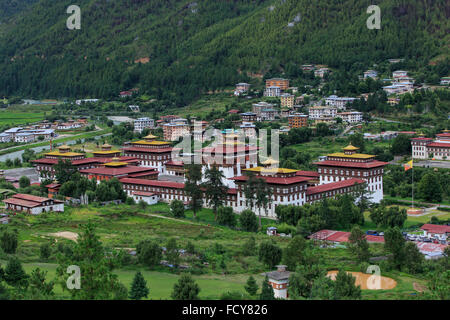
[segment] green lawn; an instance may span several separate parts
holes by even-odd
[[[134,269],[130,268],[114,270],[114,273],[118,275],[120,281],[128,288],[130,288],[134,276],[137,270],[141,271],[145,279],[150,290],[149,299],[154,300],[164,299],[165,300],[171,299],[170,297],[174,284],[178,281],[179,275],[174,273],[145,270],[144,268]],[[245,293],[244,285],[250,275],[208,275],[192,276],[201,289],[199,296],[202,299],[218,299],[222,293],[233,291],[238,291]],[[55,279],[57,265],[53,263],[28,263],[23,264],[25,271],[29,274],[37,267],[48,272],[47,277],[47,281]],[[55,284],[54,290],[55,294],[60,298],[70,298],[67,291],[64,292],[59,284]],[[259,275],[254,275],[259,285],[262,281],[263,277]]]
[[[250,236],[255,236],[257,244],[269,238],[263,233],[247,233],[216,225],[211,209],[203,209],[199,212],[197,220],[192,219],[192,212],[188,211],[186,219],[174,219],[169,216],[169,208],[167,204],[160,203],[141,210],[138,206],[118,205],[96,207],[92,205],[78,208],[67,208],[65,213],[55,213],[36,216],[20,215],[13,217],[10,226],[19,230],[19,246],[16,254],[29,274],[36,266],[49,272],[47,279],[55,278],[56,265],[55,252],[47,262],[43,263],[39,256],[39,248],[42,243],[51,241],[54,253],[56,249],[56,241],[66,243],[73,241],[49,234],[63,231],[79,233],[79,225],[93,220],[97,226],[97,234],[105,247],[119,249],[135,248],[139,241],[146,239],[152,239],[164,246],[169,238],[175,237],[180,248],[185,248],[188,241],[192,242],[198,250],[209,256],[210,265],[204,268],[204,274],[194,276],[201,289],[200,295],[201,299],[218,299],[220,295],[229,291],[239,291],[244,293],[244,286],[249,275],[254,275],[260,285],[262,279],[260,273],[268,270],[258,259],[256,255],[246,257],[241,254],[241,248]],[[134,261],[114,271],[128,288],[137,269],[142,272],[149,285],[151,299],[169,299],[174,284],[179,276],[171,269],[160,266],[154,270],[150,270]],[[398,287],[392,290],[376,291],[363,291],[363,299],[407,299],[413,291],[413,282],[421,282],[420,278],[416,278],[409,275],[394,272],[386,273],[382,271],[382,275],[392,277],[399,283]],[[346,247],[320,249],[325,267],[329,270],[344,269],[348,271],[361,271]],[[383,254],[383,246],[379,244],[370,244],[372,255],[378,256]],[[217,242],[227,251],[223,254],[217,255],[212,254],[213,247]],[[272,237],[282,249],[289,243],[288,238]],[[222,258],[226,264],[226,275],[223,275],[220,266],[213,270],[213,261],[218,266]],[[68,298],[59,285],[54,289],[59,298]],[[7,257],[3,254],[0,258],[3,266]],[[273,221],[263,219],[264,223],[273,225]],[[189,259],[182,263],[189,263]]]
[[[43,120],[45,117],[45,112],[39,111],[41,112],[18,112],[6,110],[0,110],[0,125],[9,125],[13,126],[20,125],[37,122]]]

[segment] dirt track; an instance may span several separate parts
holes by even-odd
[[[355,285],[360,286],[364,290],[387,290],[395,288],[397,284],[395,280],[387,277],[381,276],[375,276],[375,275],[358,272],[347,272],[352,274],[356,278]],[[327,275],[329,277],[333,280],[336,278],[338,271],[329,271]]]

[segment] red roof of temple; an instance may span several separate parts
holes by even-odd
[[[314,171],[297,171],[296,175],[299,176],[310,177],[315,178],[319,178],[319,173]]]
[[[170,147],[162,148],[154,148],[136,147],[126,147],[122,149],[125,151],[137,152],[152,153],[159,153],[172,152],[175,148]]]
[[[321,193],[353,186],[356,184],[361,184],[365,183],[365,181],[361,179],[349,179],[345,180],[321,185],[308,188],[306,195],[310,195],[314,194]]]
[[[323,161],[313,163],[316,165],[323,166],[348,167],[351,168],[361,168],[368,169],[372,168],[381,167],[386,165],[389,163],[376,160],[368,162],[363,162],[341,161],[336,161],[327,160]]]
[[[265,180],[267,184],[280,184],[285,185],[292,184],[309,181],[312,178],[308,177],[295,176],[291,177],[285,177],[265,176],[259,176],[258,174],[257,178],[261,178]],[[249,176],[237,176],[230,179],[232,180],[244,182],[248,180]]]
[[[428,144],[427,147],[433,147],[446,148],[450,148],[450,143],[444,143],[435,142]]]

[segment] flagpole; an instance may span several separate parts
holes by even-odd
[[[413,151],[412,154],[412,158],[411,162],[412,166],[411,164],[412,170],[412,209],[414,209],[414,166],[413,155]]]

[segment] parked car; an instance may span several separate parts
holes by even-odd
[[[365,233],[368,235],[372,235],[377,236],[378,234],[378,232],[373,230],[369,230]]]

